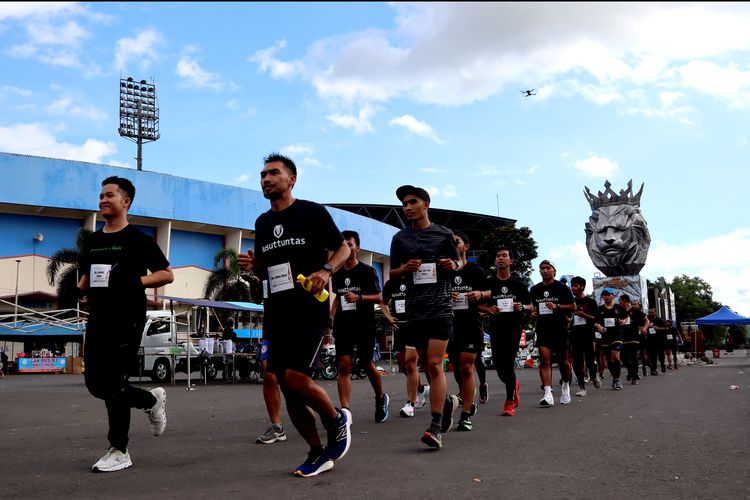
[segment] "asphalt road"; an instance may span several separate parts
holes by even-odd
[[[408,498],[414,496],[434,498],[694,498],[750,498],[750,358],[738,350],[732,358],[721,357],[716,365],[692,365],[643,380],[639,386],[626,385],[624,392],[611,391],[608,378],[600,391],[590,387],[588,398],[575,398],[571,405],[543,409],[536,406],[541,394],[537,369],[518,370],[522,402],[515,418],[501,417],[503,390],[493,371],[488,374],[491,401],[481,406],[471,433],[447,433],[441,450],[429,450],[418,440],[429,422],[428,409],[418,410],[415,419],[403,419],[396,416],[403,402],[404,378],[397,374],[383,375],[384,388],[392,395],[391,416],[384,424],[373,423],[374,402],[368,381],[353,381],[353,441],[350,451],[331,471],[310,479],[292,477],[291,471],[306,458],[307,446],[291,426],[287,426],[288,441],[271,445],[255,445],[255,437],[269,426],[260,385],[217,383],[187,391],[184,380],[167,389],[168,429],[162,437],[150,437],[146,416],[133,411],[130,450],[134,466],[127,470],[106,474],[92,474],[89,467],[105,452],[107,427],[104,404],[87,394],[81,375],[14,375],[0,381],[0,491],[3,498],[343,498]],[[336,398],[336,382],[322,382],[323,387]],[[448,388],[456,390],[451,376]]]

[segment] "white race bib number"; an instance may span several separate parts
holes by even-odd
[[[503,298],[501,299],[497,299],[497,307],[501,313],[513,312],[513,298]]]
[[[624,320],[623,325],[629,325],[630,323],[630,317],[626,317]]]
[[[437,267],[436,263],[423,263],[416,272],[413,273],[414,279],[414,284],[432,284],[437,283]]]
[[[585,320],[587,319],[581,316],[575,315],[573,317],[573,322],[574,326],[579,326],[586,325],[587,321]]]
[[[90,270],[89,283],[91,287],[101,288],[105,288],[109,286],[109,279],[112,266],[105,264],[91,264]]]
[[[453,302],[453,310],[465,310],[469,308],[468,300],[465,293],[459,293],[457,298]]]
[[[548,315],[553,314],[553,309],[549,307],[548,307],[546,302],[540,302],[539,305],[539,315]]]
[[[648,331],[649,334],[652,335],[656,334],[657,333],[655,329],[656,328],[650,327]]]
[[[604,326],[608,328],[612,328],[615,327],[615,318],[604,318]]]
[[[272,294],[295,288],[294,287],[294,281],[289,263],[284,263],[268,267],[268,274],[270,289]]]
[[[405,304],[405,300],[403,299],[399,299],[401,300],[395,300],[395,312],[398,314],[404,314],[406,309]]]
[[[667,340],[673,340],[673,335],[671,334],[667,334],[666,337]]]
[[[602,337],[601,333],[597,331],[595,333],[595,338],[597,339],[601,339]]]
[[[357,309],[356,304],[355,302],[350,302],[346,299],[345,294],[341,294],[340,298],[341,300],[341,305],[342,311],[353,311]]]

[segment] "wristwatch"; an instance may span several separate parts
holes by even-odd
[[[332,275],[334,272],[333,266],[329,263],[327,261],[322,267],[323,269],[327,271]]]

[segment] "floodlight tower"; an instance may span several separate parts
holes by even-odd
[[[120,80],[120,125],[118,131],[120,135],[137,143],[137,169],[142,171],[142,146],[144,142],[152,142],[160,138],[159,125],[159,110],[156,95],[155,85],[144,80],[135,83],[133,77]]]

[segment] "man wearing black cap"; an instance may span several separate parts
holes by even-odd
[[[601,297],[604,303],[599,308],[599,313],[595,326],[602,335],[601,347],[607,360],[608,369],[612,377],[612,388],[615,390],[622,390],[622,385],[620,381],[621,371],[620,353],[622,346],[622,333],[620,323],[626,315],[625,311],[618,305],[614,303],[614,293],[612,289],[608,288],[604,288],[601,293]]]
[[[562,386],[560,400],[561,405],[571,403],[570,393],[571,367],[567,356],[568,348],[568,337],[567,333],[568,319],[568,314],[575,309],[574,299],[569,288],[555,279],[556,270],[552,262],[544,259],[539,266],[542,282],[535,285],[529,290],[534,308],[532,315],[536,320],[537,345],[539,349],[539,371],[544,391],[544,395],[539,404],[543,407],[550,407],[554,405],[551,387],[552,372],[551,367],[553,354],[556,358],[562,378]]]
[[[452,232],[446,228],[431,222],[428,216],[430,197],[425,189],[405,184],[397,189],[396,194],[411,225],[399,231],[392,239],[390,251],[390,279],[396,279],[404,275],[410,276],[414,285],[409,291],[406,301],[406,308],[408,332],[406,360],[407,371],[416,369],[416,347],[426,356],[426,368],[430,374],[431,386],[430,398],[432,417],[430,428],[422,435],[422,442],[437,449],[442,446],[441,437],[444,413],[452,414],[456,404],[456,397],[446,399],[446,381],[443,369],[443,360],[453,328],[453,315],[451,295],[451,272],[460,268],[459,255]],[[407,373],[407,395],[409,400],[415,401],[417,388]]]

